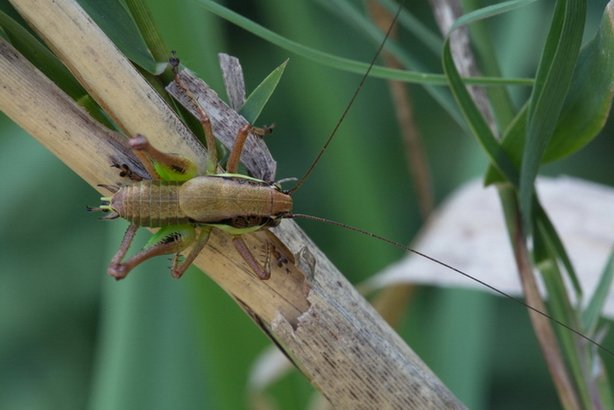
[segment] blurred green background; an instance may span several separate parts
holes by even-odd
[[[1,188],[0,245],[0,409],[169,409],[248,409],[245,385],[252,362],[270,343],[227,295],[194,267],[180,280],[171,279],[164,257],[140,265],[125,281],[115,282],[105,272],[128,223],[101,222],[84,207],[98,203],[100,196],[28,135],[0,114],[0,169],[5,177]],[[522,306],[477,291],[422,288],[416,295],[400,333],[463,402],[472,409],[561,408]],[[241,59],[249,91],[289,56],[290,61],[280,85],[260,117],[259,124],[278,123],[274,134],[266,140],[278,165],[278,178],[301,177],[341,116],[361,76],[333,70],[274,47],[209,13],[192,1],[150,1],[150,6],[170,48],[179,51],[182,62],[224,95],[217,59],[218,51]],[[364,229],[402,243],[409,243],[422,225],[386,83],[375,78],[368,81],[318,169],[294,198],[296,212],[321,216]],[[290,39],[332,54],[368,62],[377,48],[358,31],[317,2],[276,0],[228,1],[224,5]],[[408,86],[432,173],[436,198],[439,203],[461,183],[482,174],[488,164],[478,145],[417,84]],[[489,21],[500,51],[500,62],[506,76],[533,76],[553,4],[538,2]],[[354,284],[361,282],[404,254],[390,246],[346,230],[301,219],[300,224]],[[599,136],[575,156],[545,167],[543,175],[567,174],[614,186],[611,169],[613,124],[611,120]],[[269,389],[281,409],[303,409],[313,389],[296,372]],[[411,46],[432,73],[441,73],[440,61],[409,35],[403,41]],[[590,1],[586,40],[596,31],[606,1]],[[437,33],[427,2],[411,2],[406,7]],[[529,88],[512,89],[519,105],[525,100]],[[612,369],[614,358],[606,357]]]

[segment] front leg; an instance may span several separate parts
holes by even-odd
[[[249,134],[252,133],[261,137],[265,135],[270,134],[275,126],[275,124],[265,128],[256,128],[250,124],[246,124],[240,128],[235,139],[233,147],[228,159],[226,172],[231,173],[237,173],[238,171],[240,158],[242,153],[245,142]]]

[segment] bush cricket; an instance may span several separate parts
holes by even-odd
[[[127,165],[112,164],[120,170],[120,176],[133,179],[134,183],[126,186],[99,185],[114,193],[109,197],[102,197],[102,206],[86,210],[111,212],[104,219],[124,218],[132,222],[108,270],[111,276],[121,280],[135,267],[145,260],[160,255],[173,254],[171,270],[173,278],[180,278],[205,245],[213,228],[221,229],[232,236],[232,242],[238,252],[260,279],[269,280],[272,248],[265,249],[263,259],[259,261],[247,247],[241,235],[278,225],[283,218],[305,218],[332,224],[359,232],[421,256],[458,273],[544,316],[610,353],[607,349],[574,329],[516,298],[456,268],[413,249],[369,232],[322,218],[292,212],[293,203],[290,195],[298,189],[311,173],[335,135],[336,129],[331,134],[311,166],[295,187],[289,190],[282,190],[280,183],[275,181],[264,181],[244,175],[238,174],[239,160],[246,139],[250,133],[262,137],[272,132],[272,127],[256,128],[250,124],[239,129],[228,160],[226,172],[217,173],[218,161],[215,150],[209,150],[207,175],[196,175],[196,164],[187,158],[173,154],[160,152],[147,141],[146,136],[138,135],[129,142],[134,153],[141,152],[153,163],[155,176],[150,180],[145,180],[133,174]],[[196,97],[188,90],[179,77],[179,59],[174,56],[169,60],[175,74],[175,82],[192,103],[204,130],[208,146],[215,146],[215,139],[207,113],[198,105]],[[137,254],[122,262],[137,231],[140,226],[161,228]],[[189,254],[180,264],[181,252],[194,244]],[[356,92],[355,97],[369,74],[367,70]],[[371,68],[382,49],[383,43],[370,65]],[[199,235],[195,230],[196,226],[200,228]],[[345,112],[351,107],[351,101]]]

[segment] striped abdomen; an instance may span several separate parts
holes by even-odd
[[[184,182],[178,181],[156,180],[146,180],[123,187],[113,195],[110,206],[115,211],[123,218],[136,225],[146,227],[160,227],[186,224],[190,223],[190,219],[182,212],[179,203],[179,188]]]

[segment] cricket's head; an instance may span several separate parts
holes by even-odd
[[[288,191],[282,190],[279,182],[276,182],[270,187],[273,188],[271,196],[272,216],[270,220],[266,225],[268,227],[275,227],[279,225],[282,219],[292,217],[292,213],[293,201]]]

